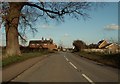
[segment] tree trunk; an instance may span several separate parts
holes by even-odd
[[[7,56],[20,55],[21,54],[19,44],[18,33],[18,29],[19,19],[21,11],[22,8],[24,3],[19,3],[11,2],[10,4],[9,2],[10,8],[8,12],[8,15],[7,15],[5,28],[6,32],[6,54]]]

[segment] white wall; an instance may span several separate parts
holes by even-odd
[[[108,49],[83,49],[83,51],[90,52],[94,52],[107,53],[116,53],[120,52],[120,50],[118,50],[114,51],[114,52]]]

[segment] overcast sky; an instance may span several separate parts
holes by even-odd
[[[48,23],[50,24],[44,23],[36,22],[35,28],[36,27],[38,28],[38,32],[36,34],[34,38],[31,33],[28,33],[27,36],[28,41],[31,40],[35,39],[35,40],[43,38],[41,37],[48,38],[52,38],[56,44],[58,44],[62,42],[64,46],[68,47],[72,47],[72,42],[77,39],[82,40],[86,43],[89,44],[93,43],[97,43],[99,41],[103,39],[109,40],[113,40],[117,41],[118,39],[118,3],[112,2],[107,2],[107,5],[102,8],[98,8],[97,10],[90,11],[88,12],[91,18],[84,20],[81,17],[81,20],[77,20],[69,18],[66,18],[65,22],[57,24],[52,22]],[[3,41],[4,43],[4,39],[2,39]],[[1,45],[1,41],[0,43]]]

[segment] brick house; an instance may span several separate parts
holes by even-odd
[[[57,49],[57,45],[55,43],[54,44],[52,39],[46,40],[45,38],[45,41],[42,37],[42,40],[33,40],[29,41],[29,48],[34,49],[47,49],[52,50]]]

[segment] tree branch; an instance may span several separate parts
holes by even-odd
[[[27,42],[27,40],[22,37],[22,36],[18,31],[18,37],[19,35],[21,39]]]
[[[43,8],[35,4],[29,3],[27,1],[25,5],[38,8],[39,9],[44,11],[45,12],[53,13],[56,14],[61,15],[59,11],[58,12],[52,11],[48,9]]]

